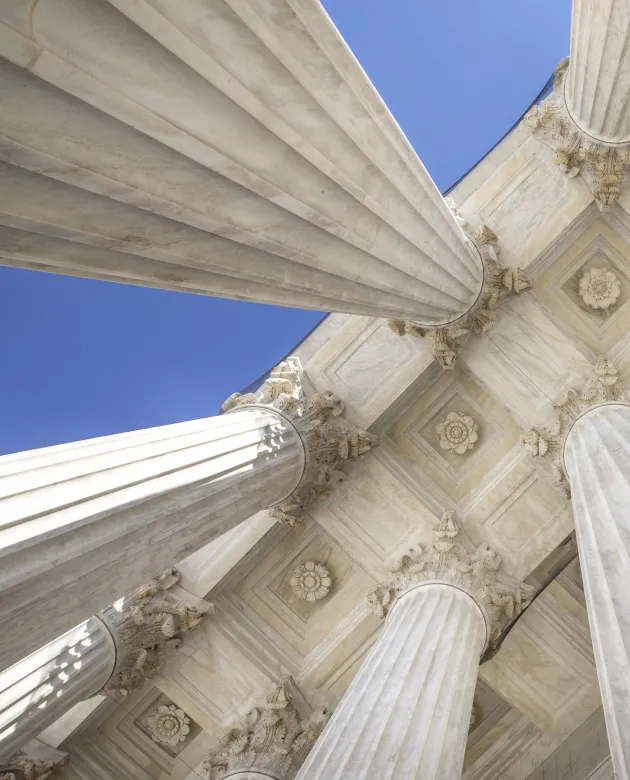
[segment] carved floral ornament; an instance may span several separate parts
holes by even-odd
[[[147,719],[147,728],[151,736],[153,741],[173,747],[186,740],[190,732],[190,719],[183,710],[179,709],[175,704],[158,706]]]
[[[54,768],[52,761],[31,758],[27,755],[19,753],[0,764],[0,780],[44,780],[52,775]]]
[[[335,420],[342,414],[344,407],[343,402],[331,392],[316,393],[308,395],[304,389],[302,368],[297,358],[291,358],[276,367],[257,393],[233,394],[222,404],[224,413],[251,404],[270,406],[288,415],[303,441],[308,453],[306,472],[296,490],[286,499],[271,510],[271,515],[280,522],[293,526],[302,521],[307,505],[314,501],[322,502],[330,495],[335,485],[343,481],[344,475],[341,470],[346,461],[356,459],[368,452],[375,444],[375,437],[351,426],[343,420]]]
[[[498,255],[498,237],[488,226],[483,225],[475,231],[466,219],[462,217],[454,200],[449,197],[446,202],[456,220],[464,232],[477,248],[481,257],[484,268],[484,280],[482,290],[478,300],[468,313],[450,325],[442,327],[424,326],[409,320],[391,319],[388,323],[391,330],[399,336],[408,335],[425,340],[438,363],[445,369],[453,369],[464,341],[473,333],[484,333],[490,330],[496,322],[495,310],[503,300],[511,295],[520,293],[530,287],[530,282],[521,270],[504,266],[500,261]]]
[[[612,271],[604,269],[593,268],[584,272],[580,280],[579,287],[579,293],[584,303],[594,309],[608,309],[616,303],[621,293],[620,282]]]
[[[307,718],[302,715],[294,702],[287,683],[283,682],[267,697],[262,705],[256,707],[229,730],[203,764],[203,777],[207,780],[220,780],[229,774],[258,770],[273,777],[289,780],[293,779],[330,717],[330,713],[323,708],[313,711]]]
[[[571,179],[579,173],[584,178],[591,190],[598,207],[603,211],[609,210],[620,194],[625,177],[630,170],[630,145],[618,146],[610,146],[603,142],[598,142],[581,130],[571,117],[567,109],[564,94],[564,83],[568,72],[569,58],[565,58],[555,69],[553,92],[547,99],[532,107],[525,117],[524,121],[534,133],[555,150],[557,165]]]
[[[310,602],[322,599],[329,593],[332,581],[328,569],[323,565],[313,561],[307,561],[300,564],[293,569],[290,585],[295,595],[299,598]]]
[[[138,587],[122,600],[98,614],[113,637],[116,647],[116,665],[111,677],[104,687],[103,692],[123,697],[140,688],[145,679],[153,677],[181,643],[180,635],[198,626],[205,614],[213,609],[210,604],[204,610],[188,606],[179,602],[167,592],[181,577],[175,568],[169,568],[158,577]]]
[[[570,390],[559,398],[554,405],[556,412],[554,416],[546,425],[534,428],[522,436],[521,440],[529,454],[538,461],[545,464],[551,472],[554,485],[566,498],[571,498],[570,485],[563,461],[563,450],[566,439],[575,421],[583,414],[590,409],[609,402],[616,402],[630,404],[630,393],[619,384],[619,370],[610,358],[602,356],[598,360],[586,383],[580,391]]]
[[[495,649],[503,631],[531,601],[533,594],[531,587],[506,576],[499,577],[501,557],[484,543],[471,552],[458,540],[460,529],[452,512],[445,512],[435,531],[431,544],[425,548],[417,544],[393,560],[390,566],[390,577],[384,585],[369,595],[368,602],[377,616],[383,618],[392,607],[396,598],[410,587],[426,581],[439,581],[455,586],[468,593],[480,607],[485,616],[487,628],[487,650]]]
[[[468,451],[473,449],[478,439],[478,424],[476,424],[471,416],[453,411],[448,413],[445,417],[442,417],[436,427],[436,432],[439,438],[439,442],[441,449],[452,451],[458,454],[464,454]]]

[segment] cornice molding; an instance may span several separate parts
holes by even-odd
[[[330,391],[308,394],[305,389],[301,364],[296,358],[290,358],[274,368],[260,389],[253,393],[231,395],[221,407],[225,413],[246,406],[259,405],[272,407],[287,416],[293,423],[305,447],[307,460],[305,472],[298,486],[291,495],[271,509],[272,516],[280,522],[293,526],[303,521],[307,506],[314,501],[320,502],[328,498],[335,486],[343,481],[345,476],[341,470],[347,461],[356,459],[370,451],[376,442],[374,437],[338,418],[343,413],[344,405],[340,398]]]

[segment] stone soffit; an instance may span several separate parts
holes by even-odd
[[[243,555],[219,581],[207,579],[217,613],[207,626],[190,638],[156,682],[161,695],[183,709],[212,742],[249,700],[290,674],[311,706],[335,707],[381,629],[365,602],[366,593],[386,578],[388,557],[411,537],[427,543],[444,508],[454,510],[472,544],[486,542],[502,556],[507,573],[545,589],[517,623],[497,655],[480,670],[464,778],[524,780],[596,712],[600,705],[582,591],[570,542],[573,526],[570,505],[526,456],[519,441],[523,431],[546,420],[555,398],[570,387],[580,387],[600,353],[609,352],[625,377],[630,375],[630,222],[624,193],[608,214],[600,214],[580,178],[568,180],[557,170],[552,153],[519,127],[452,193],[466,218],[479,217],[498,234],[502,262],[523,269],[534,283],[530,290],[501,306],[495,328],[466,342],[455,370],[441,371],[421,341],[393,335],[380,319],[332,315],[297,351],[314,388],[333,391],[345,402],[347,420],[380,436],[379,447],[348,467],[346,481],[324,502],[311,507],[306,521],[290,531],[258,519],[260,532],[243,536]],[[608,311],[591,309],[580,297],[580,279],[594,267],[612,272],[619,278],[620,294]]]

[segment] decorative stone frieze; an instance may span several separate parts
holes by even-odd
[[[619,382],[619,369],[608,356],[601,356],[583,388],[579,391],[571,389],[560,397],[554,405],[556,412],[552,419],[544,426],[534,428],[521,437],[521,441],[530,455],[545,464],[551,472],[555,487],[568,499],[571,495],[570,486],[564,463],[564,444],[574,422],[589,409],[604,404],[612,402],[630,404],[630,392],[622,387]]]
[[[32,758],[25,754],[19,753],[4,761],[0,765],[0,780],[44,780],[50,776],[54,770],[54,766],[52,762],[47,760]]]
[[[441,449],[448,450],[460,454],[464,454],[468,451],[473,449],[478,439],[478,425],[471,416],[453,411],[442,417],[436,427],[436,432],[439,438],[439,442]]]
[[[332,581],[328,569],[322,564],[312,561],[307,561],[300,564],[293,569],[290,585],[295,595],[299,598],[310,602],[322,599],[326,597],[330,590]]]
[[[279,522],[294,526],[303,519],[306,506],[313,501],[323,501],[329,496],[335,486],[345,478],[341,470],[346,461],[357,458],[371,450],[375,443],[375,438],[362,431],[353,428],[343,420],[334,420],[342,414],[344,407],[343,402],[334,394],[330,392],[307,394],[303,384],[303,372],[298,359],[291,358],[277,366],[259,390],[254,393],[243,394],[235,393],[225,401],[222,408],[225,413],[247,405],[260,405],[271,406],[287,415],[297,430],[304,444],[307,454],[307,465],[301,482],[290,496],[272,508],[271,513]]]
[[[504,266],[500,261],[498,255],[498,237],[487,225],[481,225],[476,231],[465,218],[461,216],[454,200],[448,197],[446,203],[463,231],[475,245],[482,260],[484,271],[484,284],[477,300],[466,314],[447,326],[434,328],[427,327],[409,320],[397,319],[390,319],[388,323],[391,330],[398,335],[408,335],[425,339],[438,363],[444,368],[449,369],[454,367],[461,348],[471,333],[486,333],[496,322],[495,310],[502,300],[513,294],[517,294],[529,288],[530,282],[521,270]]]
[[[227,775],[259,771],[279,780],[292,780],[330,717],[330,713],[322,707],[305,718],[294,702],[287,682],[282,682],[266,698],[263,704],[254,708],[231,728],[204,762],[203,770],[206,780],[220,780]]]
[[[97,615],[105,624],[113,637],[116,647],[116,665],[110,678],[102,690],[107,693],[125,697],[132,691],[140,688],[145,680],[154,676],[161,668],[166,659],[174,652],[181,642],[181,635],[197,626],[207,611],[185,605],[166,592],[180,579],[176,568],[169,568],[158,577],[136,588],[125,598]]]
[[[524,121],[538,137],[554,149],[557,163],[562,171],[570,178],[580,174],[588,184],[601,211],[609,210],[618,197],[625,179],[630,169],[630,144],[611,144],[598,140],[582,131],[572,118],[567,108],[565,98],[565,82],[569,68],[568,56],[554,70],[554,91],[547,99],[532,107],[525,117]]]
[[[498,577],[501,566],[501,557],[484,543],[473,551],[467,550],[459,540],[460,529],[452,512],[445,512],[435,531],[431,544],[425,548],[417,544],[393,560],[390,566],[390,577],[383,587],[379,588],[369,595],[368,602],[378,617],[383,618],[392,607],[397,597],[414,585],[429,582],[438,582],[448,584],[468,593],[481,609],[485,618],[487,635],[486,648],[492,650],[496,645],[504,629],[529,603],[533,595],[533,588],[506,576]]]
[[[584,272],[580,280],[579,287],[579,293],[584,303],[594,309],[607,309],[615,305],[621,293],[621,289],[619,280],[613,272],[605,269],[593,268]]]
[[[173,704],[168,705],[162,705],[156,708],[147,719],[147,728],[152,737],[153,741],[173,747],[175,747],[181,742],[185,741],[190,733],[190,719],[183,710]]]

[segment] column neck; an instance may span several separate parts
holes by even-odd
[[[459,541],[460,529],[452,513],[446,511],[435,532],[431,544],[425,548],[418,544],[414,545],[393,561],[390,567],[390,577],[387,583],[370,595],[369,602],[378,616],[382,617],[396,609],[398,603],[407,598],[412,591],[427,585],[437,584],[457,589],[468,595],[475,603],[483,618],[486,630],[484,651],[495,649],[504,630],[531,600],[533,592],[530,587],[505,576],[500,576],[501,558],[484,543],[471,552]]]

